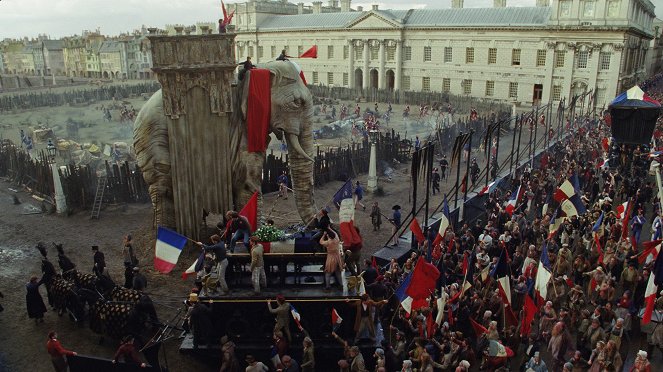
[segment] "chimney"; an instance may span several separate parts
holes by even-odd
[[[304,14],[304,4],[303,2],[299,2],[298,4],[297,2],[297,14]]]
[[[451,8],[463,8],[463,6],[464,0],[452,0]]]
[[[312,3],[313,7],[313,14],[318,14],[322,13],[322,1],[315,1]]]
[[[373,4],[372,6],[372,10],[375,11],[377,11],[379,6],[378,4]]]
[[[494,8],[502,8],[506,7],[506,0],[494,0]]]
[[[351,0],[340,0],[341,2],[341,12],[350,12],[351,10]]]
[[[539,7],[546,7],[550,6],[550,4],[549,0],[537,0],[536,2],[536,6]]]
[[[356,7],[357,12],[363,12],[363,7],[361,6],[357,6],[357,9]]]

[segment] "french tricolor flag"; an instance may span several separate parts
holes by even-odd
[[[481,196],[485,194],[490,194],[494,192],[498,185],[497,181],[493,181],[483,188],[482,189],[478,194],[478,196]]]
[[[512,215],[516,208],[517,204],[519,200],[522,195],[522,185],[520,185],[512,194],[510,198],[507,202],[507,204],[505,208],[506,212],[510,215]]]
[[[202,249],[200,254],[196,261],[194,261],[192,265],[182,274],[182,279],[186,279],[191,276],[202,270],[204,266],[205,256],[205,251],[206,250]]]
[[[440,223],[437,235],[432,245],[434,247],[440,244],[443,240],[446,234],[446,232],[450,225],[450,216],[449,218],[450,213],[448,203],[445,195],[443,202],[442,215],[440,219]]]
[[[627,201],[616,207],[617,216],[616,214],[617,219],[623,219],[625,215],[625,213],[628,209],[628,206],[629,202]]]
[[[291,303],[290,306],[291,314],[297,326],[300,330],[302,329],[301,322],[301,317],[299,313],[294,307]]]
[[[560,185],[554,193],[553,197],[556,201],[560,203],[565,200],[570,198],[576,194],[576,190],[573,184],[567,179]]]
[[[340,316],[335,308],[332,308],[331,317],[332,328],[334,332],[336,332],[340,326],[343,320],[344,319]]]
[[[663,262],[662,255],[658,255],[660,252],[660,244],[655,249],[658,256],[651,271],[645,293],[645,310],[642,317],[642,323],[646,325],[651,321],[652,316],[655,306],[656,298],[658,290],[658,286],[663,280]]]
[[[176,232],[166,228],[158,226],[157,237],[155,251],[154,265],[155,269],[162,273],[167,274],[174,268],[181,252],[187,241],[186,237],[181,235]]]

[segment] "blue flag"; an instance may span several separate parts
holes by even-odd
[[[341,201],[345,199],[352,198],[352,191],[353,193],[351,180],[347,180],[343,186],[337,191],[333,198],[333,202],[337,209],[340,208]]]
[[[602,212],[600,216],[596,222],[593,226],[592,230],[593,232],[597,232],[600,228],[601,224],[602,225],[604,217],[604,212]]]
[[[543,246],[542,254],[540,259],[545,268],[546,268],[549,270],[551,270],[551,266],[548,254],[547,242],[545,242]]]

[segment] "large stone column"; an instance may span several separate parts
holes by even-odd
[[[51,164],[51,168],[54,185],[54,195],[56,206],[56,210],[58,214],[63,214],[67,212],[66,198],[64,194],[58,167],[57,162],[53,161]]]
[[[402,70],[402,49],[403,45],[401,40],[396,40],[396,66],[394,86],[394,90],[399,91],[401,90]]]
[[[364,40],[363,43],[363,59],[364,57],[363,66],[363,72],[362,77],[363,79],[362,84],[362,88],[365,90],[369,88],[370,83],[369,60],[370,55],[369,52],[370,45],[369,44],[369,40]]]
[[[203,208],[215,214],[234,209],[232,180],[235,176],[232,171],[239,147],[238,142],[241,137],[235,124],[229,120],[233,110],[231,85],[234,80],[233,73],[237,65],[233,47],[234,33],[208,35],[147,36],[152,45],[153,69],[162,87],[163,114],[168,118],[168,143],[170,157],[175,223],[178,233],[198,239]],[[205,175],[205,181],[201,182],[201,175]]]
[[[379,43],[379,74],[378,81],[379,85],[378,85],[380,89],[385,89],[386,87],[386,78],[385,73],[386,75],[385,66],[385,40],[380,40]]]
[[[356,84],[355,80],[354,53],[354,41],[352,40],[348,40],[348,77],[349,87],[351,88],[355,88]]]

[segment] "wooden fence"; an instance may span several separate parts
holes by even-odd
[[[0,150],[0,176],[5,177],[11,182],[27,188],[32,192],[52,203],[54,193],[52,170],[43,151],[36,154],[36,158],[32,158],[22,149],[17,147],[9,141],[5,140]],[[104,204],[115,204],[145,202],[149,201],[148,187],[143,178],[139,168],[127,162],[119,164],[105,162],[107,181],[103,200]],[[92,208],[99,178],[94,166],[76,166],[72,164],[59,167],[60,177],[69,210],[86,210]]]
[[[321,149],[321,146],[317,146],[314,168],[314,182],[317,187],[333,181],[344,181],[363,173],[367,173],[370,160],[370,142],[366,137],[362,142],[349,144],[345,147]],[[412,146],[411,142],[401,138],[400,134],[392,130],[391,132],[377,134],[375,139],[376,143],[377,158],[391,163],[394,159],[400,162],[406,161],[411,157]],[[262,193],[278,191],[277,177],[284,171],[288,170],[288,157],[286,153],[278,156],[271,153],[267,155],[263,171]]]

